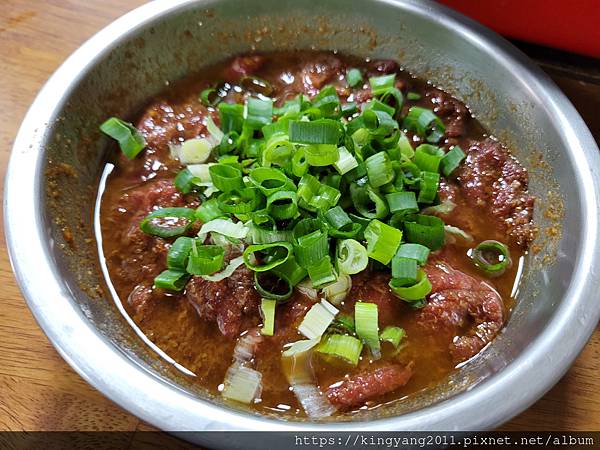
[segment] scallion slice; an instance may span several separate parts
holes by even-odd
[[[257,272],[263,272],[268,271],[284,263],[290,256],[293,252],[293,245],[287,242],[276,242],[272,243],[249,245],[244,251],[243,255],[246,266],[251,270]],[[257,262],[252,262],[253,258],[257,260]],[[260,257],[256,257],[258,252]]]
[[[404,243],[399,247],[395,257],[415,259],[420,265],[426,264],[430,251],[428,247],[419,244],[411,243]]]
[[[251,128],[256,129],[262,129],[262,127],[271,123],[273,114],[273,101],[270,99],[261,99],[249,97],[246,102],[244,114],[245,120],[245,124]]]
[[[304,147],[305,154],[308,165],[317,167],[321,167],[335,164],[339,159],[339,151],[337,145],[323,144],[314,144]]]
[[[363,346],[363,343],[358,339],[352,336],[339,334],[330,334],[325,337],[319,346],[316,347],[315,351],[322,354],[339,358],[348,363],[354,366],[357,366]]]
[[[369,82],[371,87],[371,91],[374,96],[378,96],[386,92],[390,89],[394,87],[395,80],[396,74],[390,74],[376,77],[369,78]]]
[[[437,143],[443,135],[445,131],[445,127],[441,119],[434,114],[432,110],[415,106],[410,108],[407,115],[404,120],[403,125],[407,129],[416,131],[418,135],[425,137],[429,143]]]
[[[140,229],[146,233],[164,238],[169,238],[179,236],[185,233],[193,223],[197,212],[194,209],[181,207],[172,207],[170,208],[163,208],[153,211],[146,216],[140,224]]]
[[[346,80],[349,86],[351,87],[355,87],[360,83],[363,81],[362,75],[360,70],[356,68],[352,68],[347,71],[346,76]]]
[[[256,210],[263,204],[264,206],[264,197],[258,189],[254,188],[246,188],[239,190],[233,190],[229,192],[224,192],[220,194],[217,200],[219,209],[225,213],[238,214],[246,214]]]
[[[337,267],[341,273],[345,273],[350,275],[358,273],[366,269],[368,262],[368,256],[367,249],[357,241],[353,239],[345,239],[338,242],[336,254],[337,254]]]
[[[268,336],[273,336],[274,332],[275,320],[276,300],[263,298],[261,301],[260,309],[263,320],[263,325],[261,329],[261,334]]]
[[[308,274],[311,281],[314,287],[318,288],[326,285],[333,282],[337,280],[337,275],[333,266],[329,254],[317,262],[307,267]]]
[[[320,338],[332,322],[339,311],[335,307],[325,300],[321,300],[321,302],[314,305],[311,308],[306,314],[298,328],[298,331],[308,338],[313,339]]]
[[[295,217],[298,212],[298,201],[296,192],[281,190],[270,195],[267,199],[266,209],[275,219],[280,220],[291,219]]]
[[[420,203],[425,203],[429,204],[433,203],[437,195],[440,179],[440,174],[433,172],[422,171],[420,181],[420,189],[417,201]]]
[[[227,134],[231,132],[242,133],[242,130],[244,122],[244,106],[240,104],[236,104],[220,103],[218,106],[221,128],[223,132]]]
[[[396,255],[392,260],[392,277],[397,280],[396,283],[398,285],[410,285],[416,283],[417,279],[417,275],[418,267],[417,261],[413,259],[402,257]]]
[[[369,181],[369,183],[372,187],[377,188],[393,181],[395,174],[392,166],[392,162],[386,152],[378,152],[366,159],[365,163]]]
[[[100,130],[117,141],[121,150],[126,157],[131,160],[135,158],[146,146],[146,142],[144,138],[133,125],[120,119],[115,117],[111,117],[100,126]]]
[[[437,173],[444,154],[443,150],[436,146],[429,144],[420,144],[415,150],[413,161],[418,166],[421,171],[433,172]]]
[[[211,176],[211,179],[215,187],[223,192],[227,193],[236,190],[240,190],[244,188],[244,184],[242,178],[242,171],[233,166],[225,164],[214,164],[209,167],[209,172]]]
[[[259,167],[250,171],[249,176],[249,181],[253,184],[267,197],[280,190],[287,189],[288,186],[293,186],[292,181],[281,171],[273,168],[265,167]]]
[[[290,121],[288,134],[291,142],[306,144],[322,144],[337,145],[340,138],[340,122],[330,119],[321,119],[312,122],[302,121]]]
[[[213,198],[206,201],[201,204],[196,211],[196,217],[204,223],[210,222],[212,220],[222,217],[226,216],[226,213],[220,209],[218,200]]]
[[[507,246],[499,241],[491,240],[486,240],[477,245],[470,253],[470,256],[475,266],[489,276],[493,277],[502,275],[511,264],[510,252]]]
[[[178,237],[171,246],[167,254],[167,267],[170,269],[185,271],[187,265],[188,259],[193,243],[194,238],[186,237]]]
[[[384,195],[391,213],[408,214],[415,213],[419,211],[415,193],[411,191],[404,191],[400,192],[396,192]]]
[[[295,253],[298,263],[303,267],[307,269],[312,266],[318,263],[328,255],[329,249],[327,234],[319,229],[306,235],[301,236],[297,238],[297,244],[295,247]]]
[[[247,404],[250,404],[255,398],[259,396],[262,388],[262,377],[261,373],[253,369],[240,364],[233,364],[228,370],[225,377],[223,390],[222,394],[225,398]]]
[[[347,148],[343,146],[338,148],[339,156],[337,161],[333,164],[336,170],[342,175],[347,173],[358,166],[358,162],[354,156],[346,149]]]
[[[257,292],[264,298],[273,299],[279,302],[284,302],[292,296],[294,288],[290,281],[278,275],[273,271],[260,272],[254,271],[254,281]]]
[[[225,219],[217,218],[205,223],[201,228],[198,233],[200,240],[203,241],[209,233],[220,233],[218,234],[237,240],[245,239],[250,229],[240,222],[234,222],[230,219]]]
[[[401,341],[406,337],[406,333],[404,329],[399,327],[393,326],[386,326],[380,335],[380,341],[384,342],[388,342],[392,344],[394,348],[398,348]]]
[[[450,176],[466,157],[465,153],[464,153],[460,147],[456,145],[442,158],[441,163],[441,168],[442,172],[446,177]]]
[[[352,286],[352,282],[350,276],[344,273],[340,273],[336,281],[330,284],[323,288],[322,292],[326,299],[335,305],[339,305],[346,297],[350,290]]]
[[[154,286],[158,288],[163,289],[174,291],[180,291],[184,289],[190,277],[190,274],[183,270],[169,269],[160,273],[154,280]]]
[[[212,87],[205,89],[200,93],[199,98],[202,103],[206,106],[216,106],[222,99],[219,94],[216,88]]]
[[[192,139],[185,140],[181,145],[175,145],[171,146],[172,154],[184,165],[198,164],[205,163],[210,156],[214,145],[212,142],[205,138],[196,138]]]
[[[360,185],[356,183],[352,183],[350,186],[350,193],[352,202],[357,211],[363,216],[370,219],[380,219],[385,217],[389,212],[387,204],[384,198],[374,189],[369,185]]]
[[[210,275],[221,270],[223,266],[224,258],[224,250],[222,247],[215,245],[202,245],[199,240],[193,240],[186,269],[189,274],[196,275]]]
[[[381,357],[379,336],[378,315],[378,308],[376,303],[369,303],[361,301],[357,301],[355,304],[355,328],[357,336],[370,348],[373,359],[378,359]]]
[[[445,233],[444,230],[444,222],[436,216],[418,215],[415,218],[415,222],[404,222],[404,235],[407,242],[420,244],[425,246],[434,251],[439,249],[443,246]]]
[[[427,275],[423,269],[419,269],[417,273],[417,278],[416,283],[407,286],[400,280],[392,278],[389,285],[393,293],[401,299],[408,302],[418,302],[425,298],[431,291],[432,287],[431,283],[427,277]]]
[[[368,225],[364,232],[364,236],[367,243],[367,248],[368,256],[384,264],[389,264],[396,252],[400,244],[402,237],[402,231],[392,227],[378,220],[374,219]]]

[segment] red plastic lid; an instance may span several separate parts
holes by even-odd
[[[594,0],[438,0],[506,36],[600,58],[600,0]]]

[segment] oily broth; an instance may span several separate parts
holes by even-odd
[[[110,278],[128,313],[151,341],[180,364],[196,375],[189,380],[216,394],[221,389],[226,370],[231,364],[235,340],[224,337],[215,323],[201,320],[192,304],[181,294],[164,293],[161,298],[141,310],[134,308],[127,300],[136,283],[123,274],[120,268],[122,253],[128,251],[122,246],[123,229],[123,217],[128,214],[119,203],[123,194],[149,180],[172,179],[181,167],[166,156],[157,154],[156,159],[165,163],[163,168],[143,177],[137,176],[142,163],[115,159],[115,169],[109,177],[101,201],[100,218],[103,249]],[[414,324],[414,310],[399,300],[393,316],[385,318],[385,322],[403,327],[408,333],[399,353],[383,344],[384,359],[412,365],[414,373],[407,385],[366,405],[370,407],[400,399],[438,384],[455,369],[449,353],[447,340],[426,333]],[[261,401],[249,406],[260,412],[274,411],[287,416],[305,416],[304,412],[290,389],[282,369],[281,352],[284,344],[303,338],[298,332],[272,337],[272,345],[263,345],[255,356],[256,368],[263,375],[263,388]],[[442,251],[446,261],[456,269],[482,279],[467,254],[471,247],[486,239],[507,240],[480,210],[469,205],[458,193],[456,200],[457,207],[449,214],[443,217],[447,224],[470,229],[475,243],[458,242],[446,245]],[[301,78],[299,72],[303,63],[315,56],[309,52],[275,53],[257,75],[273,84],[277,93],[276,99],[279,104],[295,95],[300,89]],[[206,112],[206,108],[198,102],[198,93],[219,79],[228,62],[224,62],[185,79],[171,87],[148,105],[158,101]],[[485,280],[498,291],[504,300],[506,313],[510,311],[514,301],[511,296],[518,274],[518,262],[525,252],[513,245],[510,249],[513,264],[501,277]],[[320,387],[324,389],[356,371],[343,364],[316,356],[313,363]],[[472,117],[467,123],[467,134],[457,142],[466,149],[468,138],[482,139],[486,130]],[[422,92],[428,87],[427,83],[403,72],[397,77],[407,83],[411,91]],[[379,366],[382,361],[370,361],[368,351],[364,351],[358,370]],[[364,60],[337,55],[350,66],[364,66]],[[353,301],[339,307],[342,313],[353,314]],[[228,96],[229,101],[243,101],[240,93],[233,91]],[[427,106],[427,99],[423,95],[420,101],[411,104]],[[179,120],[177,114],[173,112],[173,120]]]

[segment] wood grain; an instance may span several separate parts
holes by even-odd
[[[1,239],[0,249],[0,430],[116,430],[131,431],[152,429],[105,398],[75,374],[56,352],[35,323],[15,283],[6,251],[5,241]],[[0,165],[0,175],[3,179],[13,139],[26,109],[45,80],[70,53],[95,32],[120,15],[144,2],[140,0],[3,0],[0,15]],[[522,414],[504,426],[503,430],[600,430],[600,331],[597,331],[564,379],[542,399]],[[142,443],[147,437],[141,436],[135,439]]]

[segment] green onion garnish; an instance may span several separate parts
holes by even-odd
[[[246,248],[243,254],[245,263],[248,268],[256,272],[263,272],[268,271],[284,263],[289,258],[293,251],[292,243],[284,242],[277,242],[273,243],[251,245]],[[260,259],[254,263],[253,259]],[[257,258],[257,253],[259,253],[259,258]]]
[[[407,99],[412,101],[416,101],[421,99],[421,95],[415,92],[408,92],[407,95]]]
[[[441,119],[434,114],[432,110],[419,107],[411,107],[407,115],[404,119],[403,126],[408,129],[416,131],[419,136],[424,137],[431,143],[437,143],[443,135],[445,131],[445,127]]]
[[[391,182],[394,179],[395,173],[392,166],[392,162],[386,152],[378,152],[366,159],[365,163],[370,185],[375,188],[379,187]]]
[[[357,366],[363,346],[363,343],[358,339],[352,336],[339,334],[330,334],[325,337],[320,344],[316,347],[315,351],[322,354],[339,358],[348,363],[354,366]]]
[[[335,145],[338,143],[340,136],[340,124],[338,121],[330,119],[322,119],[311,122],[307,121],[289,121],[289,138],[291,142],[306,144],[331,144]]]
[[[471,252],[470,256],[475,266],[489,276],[501,276],[511,264],[510,252],[507,246],[500,242],[493,240],[486,240],[477,245]]]
[[[397,349],[400,343],[406,336],[405,330],[399,327],[392,326],[388,326],[380,333],[380,341],[384,342],[388,342],[392,344]]]
[[[154,286],[158,288],[163,289],[174,291],[179,291],[183,290],[189,279],[190,275],[186,271],[173,269],[169,269],[160,273],[154,280]]]
[[[263,298],[261,301],[260,309],[263,320],[263,326],[261,329],[261,334],[268,336],[273,336],[274,332],[275,320],[276,300]]]
[[[245,124],[251,128],[256,129],[261,129],[262,127],[271,123],[273,114],[273,104],[272,100],[265,100],[251,97],[247,99],[245,110]]]
[[[192,224],[196,216],[196,211],[190,208],[178,207],[173,207],[169,208],[162,208],[151,212],[140,222],[140,229],[146,233],[164,238],[180,236],[186,232]]]
[[[214,164],[209,167],[209,172],[213,183],[216,188],[226,193],[235,190],[240,190],[244,188],[244,184],[242,180],[242,171],[233,166],[225,164]]]
[[[186,269],[188,273],[195,275],[209,275],[219,271],[222,269],[224,260],[224,250],[222,247],[215,245],[203,245],[197,240],[193,240]]]
[[[441,159],[441,168],[442,172],[446,177],[450,176],[465,158],[466,156],[465,154],[459,146],[455,146]]]
[[[375,219],[371,221],[364,231],[364,236],[367,242],[367,250],[369,257],[378,261],[384,264],[389,264],[396,252],[400,244],[402,237],[402,231],[381,222]]]
[[[413,259],[419,263],[420,265],[424,265],[427,261],[430,251],[428,247],[419,244],[409,243],[404,243],[406,244],[401,244],[395,256],[396,257]]]
[[[381,355],[380,350],[378,319],[378,309],[377,304],[358,301],[355,304],[355,325],[356,333],[361,340],[368,346],[374,359],[379,359]]]
[[[357,241],[353,239],[347,239],[338,241],[337,250],[337,263],[338,269],[342,272],[350,275],[358,273],[366,269],[368,262],[368,256],[367,249]]]
[[[199,98],[202,103],[206,106],[216,106],[222,99],[219,94],[216,88],[207,88],[200,93]]]
[[[175,240],[168,252],[167,257],[167,267],[170,269],[174,269],[184,271],[187,265],[189,255],[193,244],[194,238],[186,237],[180,237]]]
[[[314,305],[311,308],[307,313],[297,330],[309,339],[320,338],[332,322],[339,310],[325,300],[321,300],[321,302]]]
[[[119,144],[121,150],[126,157],[131,160],[135,158],[144,148],[147,145],[145,139],[133,125],[118,118],[112,117],[105,121],[99,128],[102,132],[116,140]]]
[[[386,92],[390,89],[394,87],[395,80],[396,74],[390,74],[376,77],[371,77],[369,80],[370,85],[373,96],[377,96],[382,94]]]
[[[362,75],[360,70],[356,68],[352,68],[347,71],[346,76],[346,80],[349,86],[351,87],[355,87],[360,83],[363,81]]]
[[[416,281],[413,285],[406,285],[402,280],[398,280],[394,278],[388,283],[393,293],[401,299],[410,302],[415,302],[420,301],[426,297],[431,292],[432,286],[427,277],[427,275],[423,269],[418,269]]]

